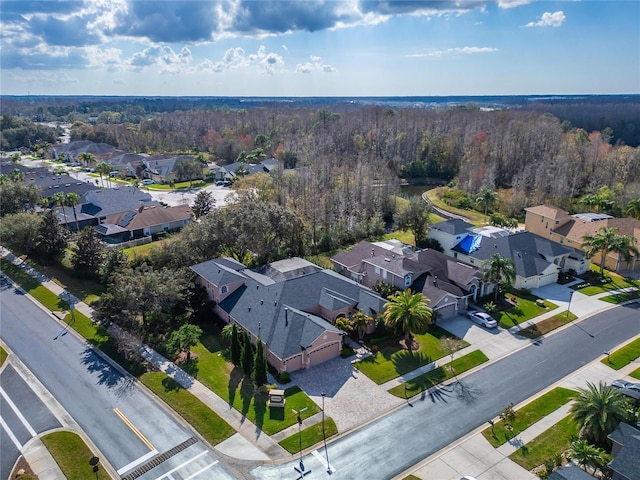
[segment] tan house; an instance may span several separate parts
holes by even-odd
[[[371,290],[331,271],[323,269],[301,258],[293,258],[272,263],[256,269],[248,269],[242,264],[230,258],[217,258],[190,267],[197,274],[196,283],[204,287],[210,299],[215,303],[214,310],[221,319],[228,323],[235,322],[249,333],[254,344],[259,340],[263,342],[268,363],[281,372],[289,372],[312,367],[338,356],[342,352],[344,332],[335,327],[336,320],[359,311],[374,317],[381,313],[386,301]]]
[[[572,215],[565,211],[556,207],[545,205],[526,208],[525,226],[526,230],[566,246],[582,249],[584,236],[597,234],[604,227],[616,229],[618,235],[625,235],[635,239],[636,246],[640,245],[640,221],[632,218],[615,218],[609,215],[597,213],[584,213]],[[611,252],[606,255],[605,264],[606,268],[613,271],[625,270],[640,271],[640,262],[637,257],[633,257],[630,262],[626,262],[616,252]],[[599,265],[601,261],[601,254],[597,254],[592,258],[592,262]]]

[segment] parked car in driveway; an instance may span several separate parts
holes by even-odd
[[[141,182],[145,185],[150,185],[155,183],[154,180],[149,179],[145,179]]]
[[[467,314],[471,320],[486,328],[497,328],[497,321],[488,314],[484,312],[474,311],[468,311]]]
[[[623,379],[617,379],[612,382],[611,385],[613,388],[634,390],[640,392],[640,383],[637,383],[629,382]]]

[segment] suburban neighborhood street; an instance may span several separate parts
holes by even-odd
[[[179,467],[185,477],[199,471],[198,478],[225,479],[233,478],[220,464],[218,459],[197,439],[189,428],[180,423],[153,399],[139,388],[136,380],[114,368],[85,343],[58,322],[10,283],[3,281],[0,299],[2,315],[2,339],[20,358],[91,439],[104,457],[102,462],[108,462],[123,477],[143,465],[155,456],[179,447],[178,452],[147,474],[137,478],[158,478],[164,473]],[[54,419],[48,417],[42,423],[49,428],[58,426]],[[19,442],[23,447],[28,438],[19,431]],[[24,399],[28,403],[36,402],[35,395]],[[22,408],[27,411],[34,409],[21,403]],[[2,408],[3,419],[9,410]],[[3,425],[3,440],[8,435]],[[37,434],[46,428],[36,428]],[[10,426],[17,423],[5,422]]]
[[[342,479],[364,478],[385,480],[390,479],[462,437],[493,418],[511,402],[517,404],[584,366],[615,346],[640,333],[640,304],[636,303],[615,308],[588,318],[504,358],[463,378],[458,384],[454,382],[412,399],[410,403],[352,433],[329,444],[327,453],[332,472],[331,478]],[[276,466],[263,466],[251,471],[254,478],[264,480],[296,478],[295,466],[299,468],[298,461]],[[319,479],[328,477],[324,450],[320,449],[303,457],[304,468],[311,471],[304,479]]]

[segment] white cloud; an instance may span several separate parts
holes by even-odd
[[[338,70],[332,66],[327,64],[323,64],[321,57],[311,55],[310,60],[312,61],[296,65],[296,73],[310,73],[314,71],[322,71],[328,73],[336,72]]]
[[[466,55],[482,53],[491,53],[499,51],[497,48],[489,47],[472,47],[467,46],[463,47],[459,47],[451,48],[443,50],[435,50],[424,53],[407,55],[410,57],[440,57],[448,55]]]
[[[501,8],[511,8],[527,4],[532,3],[533,0],[498,0],[498,6]]]
[[[525,28],[536,27],[549,27],[547,26],[556,27],[560,27],[565,21],[566,17],[562,11],[558,11],[551,13],[546,11],[537,22],[530,22],[524,26]]]
[[[206,59],[195,67],[195,70],[202,71],[208,71],[218,73],[229,70],[244,68],[258,68],[263,74],[272,74],[285,64],[283,57],[275,53],[267,51],[265,46],[260,46],[256,53],[246,54],[243,48],[239,47],[235,47],[227,50],[223,55],[222,60],[216,62]]]

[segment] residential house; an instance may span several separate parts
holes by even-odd
[[[190,207],[186,206],[163,207],[156,204],[146,205],[142,204],[136,209],[117,213],[106,217],[103,222],[96,226],[96,230],[104,242],[111,243],[117,243],[154,235],[158,233],[178,230],[192,221],[192,213]]]
[[[583,250],[584,236],[597,234],[604,227],[616,229],[618,235],[625,235],[635,239],[636,246],[640,246],[640,220],[629,218],[615,218],[609,215],[598,213],[583,213],[571,215],[567,212],[559,208],[547,205],[541,205],[533,207],[526,208],[525,228],[530,231],[560,244]],[[613,271],[628,270],[636,271],[640,270],[640,262],[637,257],[632,257],[631,262],[626,262],[618,253],[610,252],[606,255],[605,267]],[[601,256],[598,252],[592,259],[593,263],[600,264]]]
[[[547,478],[549,480],[592,480],[595,478],[583,470],[579,466],[571,464],[573,465],[562,466],[553,471]]]
[[[493,231],[487,237],[485,231],[476,229],[471,224],[458,220],[449,220],[430,226],[429,237],[438,240],[445,249],[456,259],[486,269],[489,259],[496,253],[514,261],[516,273],[515,288],[537,288],[558,281],[558,272],[572,270],[580,274],[588,270],[590,263],[581,250],[558,244],[550,240],[526,231],[505,235]],[[445,225],[451,221],[452,225]]]
[[[478,267],[464,263],[435,250],[429,249],[415,251],[400,242],[378,242],[372,243],[363,241],[350,250],[336,254],[331,259],[337,272],[365,286],[372,287],[379,282],[387,283],[403,290],[411,287],[412,291],[422,292],[429,300],[429,306],[444,318],[456,315],[460,310],[467,310],[469,300],[475,301],[478,297],[493,290],[482,280],[482,272]]]
[[[64,154],[66,161],[78,161],[80,153],[90,153],[96,156],[107,154],[113,155],[120,153],[124,153],[113,146],[105,143],[97,143],[86,140],[80,140],[67,143],[56,144],[49,147],[50,156],[54,159],[59,159]]]
[[[620,423],[617,427],[608,437],[612,442],[612,449],[611,453],[613,458],[608,465],[613,473],[612,480],[640,480],[640,430],[626,423]]]
[[[280,372],[290,372],[311,367],[338,356],[342,352],[344,332],[335,327],[336,320],[359,311],[374,317],[381,313],[386,301],[371,290],[329,270],[323,269],[303,259],[293,258],[272,263],[257,269],[249,269],[244,265],[230,258],[217,258],[190,267],[196,274],[196,283],[204,287],[214,304],[214,310],[222,320],[228,323],[235,322],[250,334],[253,342],[262,341],[265,346],[267,361]]]

